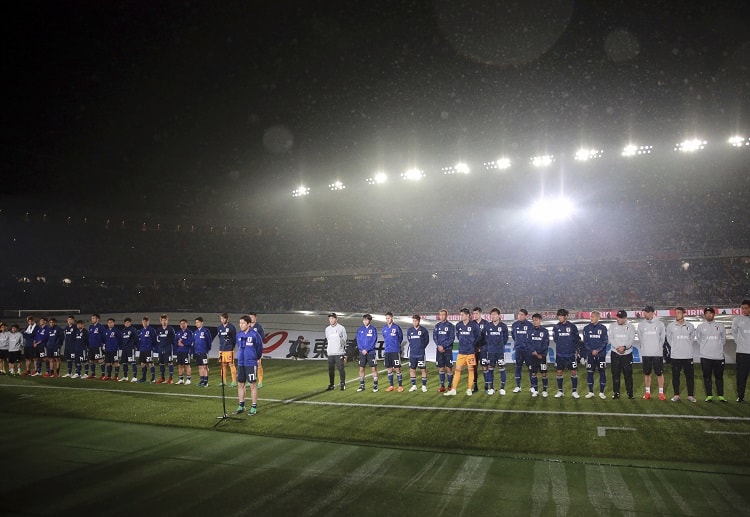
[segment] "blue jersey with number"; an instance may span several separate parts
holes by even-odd
[[[423,359],[425,356],[425,350],[429,343],[429,331],[420,325],[416,328],[412,326],[407,331],[407,340],[409,344],[409,357]]]

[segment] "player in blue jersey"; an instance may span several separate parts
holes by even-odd
[[[85,368],[87,372],[81,377],[85,379],[96,379],[96,365],[99,364],[101,368],[101,374],[100,379],[104,381],[105,375],[105,368],[103,360],[102,348],[104,344],[105,328],[100,322],[100,315],[95,313],[91,315],[90,319],[91,323],[88,329],[88,361]]]
[[[55,378],[59,377],[60,363],[60,355],[63,343],[63,330],[56,323],[56,318],[50,317],[48,324],[48,338],[46,347],[47,365],[47,370],[44,376]]]
[[[25,371],[20,375],[26,376],[31,374],[31,366],[35,364],[35,356],[34,337],[36,333],[37,325],[34,316],[29,316],[26,318],[27,326],[23,333],[23,357],[25,361]]]
[[[563,374],[565,369],[569,369],[572,387],[572,397],[579,400],[580,396],[577,391],[577,367],[576,356],[577,356],[580,338],[576,325],[568,321],[569,312],[565,309],[559,309],[557,312],[558,323],[553,326],[553,337],[556,347],[556,360],[557,382],[558,390],[554,398],[561,398],[564,396],[563,387]]]
[[[436,346],[436,365],[438,368],[440,386],[437,391],[443,394],[446,390],[445,386],[447,377],[447,383],[450,389],[453,378],[453,346],[455,339],[455,328],[453,324],[447,320],[448,312],[445,308],[439,311],[439,320],[435,325],[433,332],[433,340]]]
[[[121,332],[121,342],[120,361],[123,371],[123,376],[119,378],[119,382],[127,382],[129,379],[129,365],[132,365],[132,378],[131,382],[137,382],[137,350],[138,336],[136,328],[132,326],[132,320],[129,316],[124,319],[124,326]]]
[[[373,383],[373,392],[378,392],[378,377],[375,347],[377,343],[377,329],[371,323],[373,317],[369,314],[363,314],[363,325],[358,329],[356,338],[358,350],[359,375],[360,385],[356,392],[361,392],[365,390],[365,367],[370,366],[372,371]]]
[[[587,371],[587,382],[589,391],[585,398],[592,398],[595,396],[594,391],[594,372],[596,368],[599,372],[599,398],[606,399],[605,391],[606,381],[606,348],[609,341],[607,328],[600,321],[600,311],[592,311],[590,318],[591,322],[584,327],[583,332],[583,341],[586,352],[585,362]]]
[[[31,375],[34,376],[38,376],[42,375],[41,370],[43,362],[46,362],[46,348],[49,335],[49,329],[47,325],[47,319],[44,317],[40,317],[39,323],[36,327],[33,338],[34,360],[34,370]]]
[[[213,337],[208,329],[204,327],[204,319],[200,316],[195,319],[196,330],[193,333],[193,338],[194,360],[198,367],[200,380],[198,386],[207,388],[209,380],[208,355],[210,351]]]
[[[219,364],[221,371],[221,385],[226,385],[226,372],[227,366],[230,370],[231,378],[231,387],[237,386],[237,370],[234,361],[234,351],[236,340],[236,327],[229,321],[229,317],[227,313],[220,314],[220,324],[217,328],[219,343]]]
[[[64,330],[64,352],[67,362],[67,372],[61,377],[68,378],[72,376],[75,363],[74,336],[76,325],[75,319],[72,315],[67,317],[67,325]]]
[[[490,321],[484,327],[484,332],[485,344],[482,349],[481,364],[485,379],[486,392],[488,396],[495,394],[494,383],[494,372],[496,365],[499,370],[501,384],[499,392],[500,395],[505,395],[506,374],[504,358],[505,356],[505,345],[508,340],[508,329],[506,324],[501,321],[500,311],[497,307],[490,310]]]
[[[513,393],[518,393],[522,391],[521,384],[524,363],[529,371],[529,379],[531,383],[531,360],[530,335],[533,325],[528,319],[528,310],[521,308],[518,313],[517,319],[511,326],[511,335],[513,339],[515,359],[515,376],[516,386],[513,390]]]
[[[425,327],[421,326],[421,316],[417,314],[412,315],[413,326],[407,330],[407,340],[409,347],[410,379],[411,385],[409,392],[417,391],[416,378],[416,370],[421,369],[421,392],[427,392],[427,375],[425,351],[429,343],[429,332]]]
[[[473,393],[472,387],[474,383],[474,371],[472,367],[476,366],[476,345],[479,339],[480,330],[476,322],[470,318],[471,313],[468,308],[462,308],[460,311],[461,320],[456,324],[455,329],[459,347],[451,389],[445,392],[443,396],[455,396],[457,392],[457,388],[460,381],[462,367],[467,366],[468,372],[468,381],[466,395],[470,397]]]
[[[157,342],[156,341],[156,330],[150,324],[150,320],[148,316],[142,317],[142,327],[139,331],[138,338],[138,343],[140,362],[142,371],[142,375],[138,382],[145,383],[146,379],[147,368],[150,369],[151,379],[151,383],[156,383],[154,360],[153,356],[156,351]]]
[[[119,381],[119,373],[120,369],[119,354],[122,342],[122,335],[120,330],[115,327],[115,322],[114,318],[107,318],[107,328],[105,332],[104,349],[104,362],[106,369],[106,374],[103,380],[110,380]],[[114,367],[114,378],[113,375],[113,365]]]
[[[485,338],[484,334],[486,325],[489,324],[487,320],[483,318],[483,312],[481,307],[474,307],[472,311],[472,316],[479,329],[480,335],[478,340],[475,346],[476,350],[475,355],[475,363],[473,367],[474,373],[474,383],[472,386],[472,391],[476,393],[478,390],[478,379],[479,377],[478,372],[480,367],[482,355],[482,350],[485,346]],[[488,387],[485,381],[484,389],[487,391]]]
[[[542,397],[547,398],[548,394],[547,361],[549,346],[549,334],[546,328],[542,324],[542,315],[535,312],[532,316],[532,328],[529,333],[529,348],[531,355],[531,389],[532,397],[537,397],[539,391],[538,386],[538,375],[541,371],[542,383]]]
[[[403,379],[401,367],[401,347],[403,340],[403,332],[400,326],[393,321],[393,313],[388,311],[385,315],[386,323],[382,328],[382,332],[384,343],[384,361],[387,371],[389,385],[386,389],[387,392],[394,391],[394,369],[396,373],[398,385],[397,392],[403,392]]]
[[[263,327],[257,320],[257,313],[252,311],[251,310],[248,314],[251,320],[250,328],[254,330],[260,335],[262,342],[265,342],[265,331]],[[262,389],[264,376],[264,371],[261,358],[259,358],[258,363],[258,374],[257,387]]]
[[[193,343],[193,333],[188,327],[186,319],[181,319],[179,323],[180,327],[175,336],[175,354],[178,367],[178,379],[177,384],[181,384],[190,385],[192,372],[190,362],[190,355],[192,351]]]
[[[251,318],[248,316],[242,316],[239,321],[240,331],[236,336],[237,340],[237,367],[238,397],[239,403],[236,413],[238,414],[245,411],[246,382],[250,384],[251,398],[251,407],[248,412],[248,416],[254,416],[257,412],[257,369],[258,361],[262,358],[263,350],[263,342],[261,337],[256,331],[251,328]]]
[[[84,320],[76,320],[76,329],[74,333],[74,343],[73,352],[69,355],[75,361],[75,373],[70,377],[76,379],[83,378],[81,374],[82,366],[86,359],[86,353],[88,345],[88,331],[85,327]]]
[[[157,330],[157,335],[158,356],[160,376],[156,383],[157,384],[165,383],[172,384],[174,371],[173,358],[173,352],[175,341],[175,333],[173,327],[168,322],[168,315],[162,314],[160,318],[161,325]],[[169,377],[165,378],[168,366],[168,371]]]

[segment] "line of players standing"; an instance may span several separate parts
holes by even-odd
[[[202,317],[195,318],[195,330],[189,329],[187,320],[181,319],[177,329],[170,325],[168,315],[161,315],[159,327],[151,327],[148,315],[142,318],[140,327],[133,326],[131,317],[124,319],[122,328],[118,328],[114,319],[110,317],[104,326],[98,314],[91,314],[89,326],[69,315],[64,329],[57,325],[55,318],[40,317],[38,323],[33,316],[27,317],[27,327],[22,333],[16,324],[9,331],[4,323],[0,324],[0,374],[4,374],[6,361],[10,375],[109,380],[124,382],[147,382],[147,374],[150,373],[150,383],[174,383],[174,364],[177,364],[178,384],[190,385],[192,381],[192,362],[198,366],[200,379],[198,387],[208,386],[208,358],[213,338]],[[226,378],[226,370],[231,369],[233,386],[237,386],[237,372],[234,363],[234,351],[237,340],[237,333],[227,314],[220,314],[221,325],[217,329],[220,352],[219,364],[222,371],[222,385]],[[260,324],[254,323],[253,328],[262,336],[264,332]],[[61,363],[67,362],[67,373],[61,374]],[[159,369],[158,379],[156,373],[157,365]],[[101,372],[97,376],[97,365]]]
[[[644,308],[644,319],[636,326],[628,321],[626,311],[619,310],[609,328],[600,322],[600,312],[592,311],[590,323],[585,326],[580,334],[575,324],[569,321],[567,309],[557,310],[558,323],[552,327],[552,336],[556,345],[556,398],[564,397],[563,383],[565,370],[569,371],[573,399],[579,399],[577,370],[578,362],[586,365],[588,392],[585,397],[606,399],[606,351],[609,344],[611,351],[613,399],[621,398],[621,381],[624,377],[627,398],[633,399],[633,348],[637,334],[641,352],[645,390],[643,400],[651,399],[651,373],[657,375],[658,399],[664,400],[664,349],[668,348],[672,366],[673,403],[681,400],[680,377],[685,376],[688,401],[694,402],[693,342],[698,341],[707,403],[713,401],[713,380],[717,390],[717,400],[725,402],[723,374],[726,331],[723,325],[714,321],[715,310],[708,306],[704,311],[705,321],[695,327],[684,319],[686,311],[681,307],[675,308],[676,319],[665,326],[655,315],[654,306]],[[478,391],[477,376],[480,365],[484,380],[484,390],[487,395],[495,394],[495,369],[500,373],[499,395],[506,395],[505,347],[510,335],[513,339],[515,356],[515,393],[520,393],[523,366],[529,369],[531,397],[548,397],[547,361],[550,338],[549,332],[542,324],[542,315],[535,313],[529,322],[527,309],[521,309],[510,330],[501,320],[500,309],[492,308],[489,321],[484,319],[482,309],[476,306],[472,311],[462,307],[459,321],[454,325],[447,320],[448,312],[443,309],[433,330],[440,387],[438,391],[446,396],[456,396],[463,366],[468,367],[467,397]],[[732,331],[737,347],[737,402],[743,402],[750,365],[750,300],[743,300],[740,315],[733,320]],[[403,333],[389,312],[382,330],[385,362],[389,385],[386,391],[404,391],[400,359]],[[417,391],[417,370],[421,370],[421,391],[428,392],[425,350],[429,342],[427,330],[420,325],[420,315],[414,315],[406,339],[409,349],[410,391]],[[373,392],[379,391],[376,357],[377,330],[371,323],[373,317],[366,313],[357,332],[359,375],[359,392],[365,391],[365,367],[372,368]],[[331,312],[326,335],[329,345],[329,390],[334,389],[334,365],[339,369],[342,391],[345,387],[344,370],[336,362],[346,340],[345,330],[337,323],[337,315]],[[458,354],[454,365],[452,348],[458,340]],[[594,385],[597,370],[599,375],[598,394]]]

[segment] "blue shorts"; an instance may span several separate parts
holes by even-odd
[[[481,365],[483,368],[486,367],[492,369],[496,366],[500,368],[504,368],[505,364],[504,359],[504,352],[483,352],[481,360]]]
[[[244,383],[248,382],[252,384],[257,382],[257,366],[237,366],[237,383]]]
[[[176,355],[176,364],[181,365],[189,365],[190,363],[189,354],[188,352],[183,350],[179,350]]]
[[[399,352],[385,352],[384,357],[384,363],[386,368],[401,368],[401,358]]]
[[[452,368],[453,364],[453,353],[452,348],[446,350],[444,346],[444,352],[436,351],[436,366],[439,368]]]
[[[426,361],[424,356],[420,356],[422,357],[410,357],[409,360],[410,369],[426,369]]]
[[[576,362],[574,357],[563,357],[557,356],[555,365],[556,369],[561,371],[566,369],[571,370],[576,370],[577,366]]]
[[[368,366],[375,367],[377,363],[375,355],[375,350],[363,354],[362,351],[359,351],[358,356],[358,363],[360,367],[364,367]]]
[[[517,367],[521,367],[525,363],[530,369],[531,363],[533,357],[529,351],[525,350],[515,350],[515,362]]]

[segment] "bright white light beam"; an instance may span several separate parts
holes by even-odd
[[[540,156],[535,156],[531,158],[531,162],[533,166],[538,167],[546,167],[550,165],[554,160],[554,155],[542,155]]]
[[[421,180],[424,175],[423,171],[417,168],[410,168],[402,174],[402,178],[406,180],[415,181]]]
[[[675,147],[675,151],[686,152],[695,152],[704,149],[707,143],[707,141],[699,139],[690,139],[679,143]]]
[[[531,206],[530,211],[531,218],[536,222],[546,224],[569,220],[575,211],[573,202],[569,199],[561,196],[554,198],[542,198],[538,200]]]

